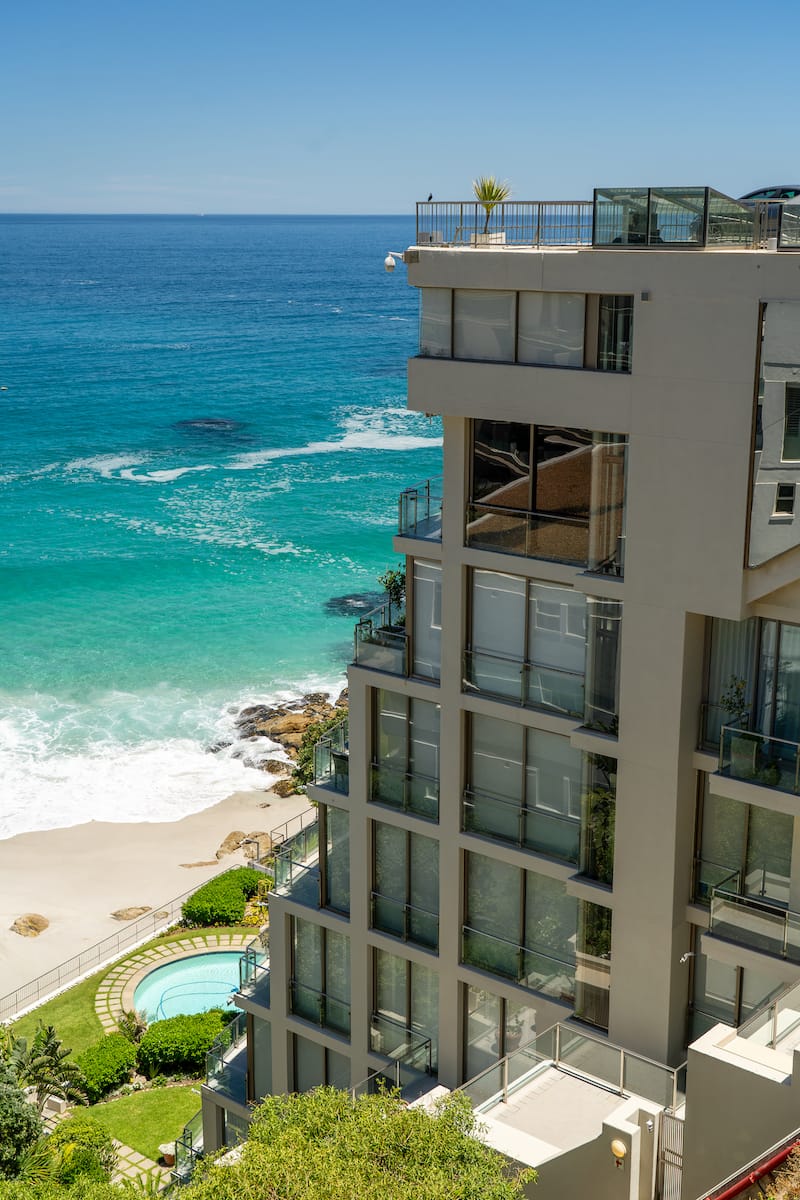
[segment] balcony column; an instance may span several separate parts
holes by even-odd
[[[291,1059],[291,1044],[287,1028],[287,1019],[289,999],[289,981],[291,977],[291,920],[284,910],[280,899],[272,895],[270,899],[270,1020],[272,1028],[272,1094],[280,1094],[291,1092],[293,1085]]]
[[[800,819],[795,816],[793,826],[793,833],[791,849],[790,870],[789,909],[793,912],[800,913],[800,872],[796,869],[800,862]]]
[[[373,1003],[370,954],[364,936],[358,936],[358,931],[365,931],[369,925],[369,902],[370,872],[366,865],[370,862],[367,810],[370,753],[371,719],[368,702],[369,692],[364,686],[351,687],[349,691],[349,777],[350,821],[349,825],[351,894],[350,900],[351,1012],[351,1085],[358,1085],[368,1074],[369,1018]]]
[[[461,795],[463,784],[462,743],[462,660],[466,623],[466,595],[460,562],[464,533],[468,423],[462,418],[444,417],[445,439],[448,446],[443,483],[442,571],[442,656],[441,687],[439,868],[440,888],[440,962],[448,967],[440,973],[439,1014],[439,1081],[451,1089],[460,1082],[463,1011],[460,988],[455,971],[450,966],[460,960],[463,883],[462,858],[459,846]]]

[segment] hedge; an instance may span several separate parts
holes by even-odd
[[[221,925],[239,925],[244,917],[246,901],[256,894],[259,883],[267,877],[264,873],[247,867],[238,867],[226,872],[199,888],[182,906],[182,916],[185,924],[202,927]]]
[[[57,1177],[61,1183],[71,1183],[78,1175],[85,1174],[95,1178],[103,1176],[109,1179],[117,1163],[117,1155],[112,1137],[103,1126],[84,1113],[75,1113],[58,1124],[48,1138],[48,1144],[51,1150],[58,1152],[59,1164],[57,1168]]]
[[[112,1033],[91,1046],[77,1057],[77,1062],[83,1073],[87,1094],[91,1103],[95,1103],[108,1092],[125,1083],[136,1064],[136,1046],[121,1033]]]
[[[232,1014],[214,1009],[207,1012],[190,1015],[181,1015],[158,1021],[150,1026],[137,1047],[138,1066],[141,1072],[150,1078],[156,1075],[181,1072],[195,1074],[204,1070],[206,1055],[215,1039],[229,1022]]]

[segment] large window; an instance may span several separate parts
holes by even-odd
[[[439,879],[438,843],[433,839],[387,824],[375,822],[373,826],[373,881],[371,911],[372,926],[381,931],[431,949],[438,948]]]
[[[519,362],[568,367],[582,367],[584,354],[585,297],[580,295],[540,292],[521,292],[519,296],[517,350]]]
[[[570,563],[604,574],[622,575],[624,563],[625,470],[627,443],[626,436],[568,428],[476,419],[472,424],[470,495],[466,534],[467,544],[477,548]]]
[[[781,457],[783,461],[800,462],[800,386],[787,383],[785,387],[785,415],[782,453]]]
[[[351,1076],[350,1061],[348,1057],[302,1037],[294,1035],[292,1039],[293,1047],[294,1091],[302,1093],[321,1086],[328,1086],[346,1091],[351,1085]]]
[[[291,999],[291,1012],[322,1027],[349,1035],[350,1030],[350,944],[348,936],[299,918],[293,918]]]
[[[791,874],[791,861],[794,820],[792,816],[714,795],[709,791],[707,776],[703,776],[703,790],[698,812],[694,899],[708,903],[713,888],[720,888],[724,892],[757,898],[782,906],[788,906]]]
[[[350,858],[349,835],[349,814],[345,811],[330,806],[319,805],[320,820],[324,833],[325,853],[323,859],[324,877],[323,898],[324,906],[345,914],[350,914]]]
[[[440,679],[441,655],[442,600],[441,564],[422,560],[413,560],[413,636],[412,647],[413,653],[412,672],[415,676],[436,680]]]
[[[514,333],[516,317],[516,292],[469,290],[457,289],[454,294],[453,351],[455,358],[513,362],[515,356]]]
[[[599,318],[598,368],[602,370],[618,372],[630,372],[631,367],[633,309],[633,297],[628,295],[600,296]]]
[[[731,966],[707,957],[701,953],[701,931],[696,929],[692,967],[692,989],[690,1041],[699,1037],[720,1021],[735,1027],[742,1023],[767,1001],[768,997],[781,987],[781,978],[763,971]]]
[[[373,725],[371,782],[370,799],[434,820],[438,819],[439,743],[439,705],[430,702],[397,694],[384,689],[376,689],[373,693]]]
[[[465,986],[464,1052],[463,1079],[469,1080],[490,1066],[499,1059],[531,1041],[536,1034],[536,1011],[533,1007],[507,1000],[486,990],[470,986]]]
[[[374,996],[376,1013],[401,1029],[407,1029],[430,1041],[431,1068],[436,1071],[438,1063],[439,994],[437,973],[421,965],[380,950],[374,950]],[[384,1034],[384,1042],[390,1034],[388,1028]]]

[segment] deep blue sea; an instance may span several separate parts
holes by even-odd
[[[265,777],[231,754],[209,755],[206,745],[227,735],[242,704],[343,687],[356,607],[343,597],[379,591],[375,576],[394,560],[391,541],[400,490],[440,471],[441,429],[405,408],[405,369],[417,337],[417,299],[400,269],[389,277],[382,258],[413,240],[412,219],[381,217],[0,217],[0,578],[0,836],[90,820],[170,820],[210,805],[239,787],[265,784]]]

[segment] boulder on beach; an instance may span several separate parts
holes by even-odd
[[[49,920],[40,914],[32,913],[28,913],[22,915],[14,921],[10,929],[19,935],[25,937],[38,937],[49,925]]]
[[[216,853],[217,861],[239,849],[246,836],[245,832],[236,830],[230,833],[226,836],[220,845]]]
[[[123,922],[133,920],[151,911],[151,906],[142,905],[144,906],[132,906],[119,909],[110,914],[113,919]]]
[[[272,758],[261,761],[258,765],[260,770],[269,773],[279,775],[285,775],[290,772],[292,768],[292,764],[284,760],[276,759]]]
[[[264,831],[254,831],[246,835],[245,843],[242,847],[245,858],[252,859],[266,854],[272,849],[272,840],[268,832]]]
[[[275,795],[284,798],[296,794],[297,790],[293,781],[290,777],[286,779],[282,779],[276,782],[272,789]]]

